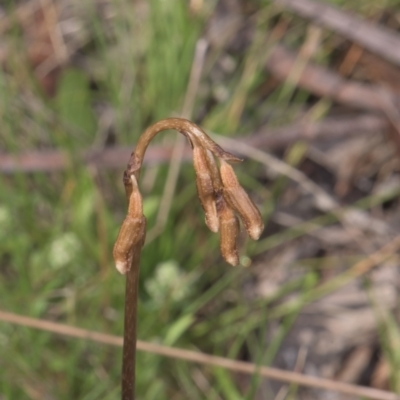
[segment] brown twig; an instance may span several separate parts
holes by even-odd
[[[335,392],[345,394],[379,400],[400,400],[400,396],[386,391],[354,385],[332,380],[321,378],[314,376],[309,376],[296,372],[291,372],[268,367],[261,367],[251,363],[238,361],[206,354],[189,350],[169,347],[154,343],[146,342],[138,340],[137,345],[138,350],[176,359],[179,359],[211,366],[216,366],[228,369],[235,372],[240,372],[246,374],[252,374],[257,373],[261,376],[283,382],[294,383],[301,385]],[[119,346],[123,345],[123,337],[93,331],[45,320],[32,318],[0,310],[0,320],[14,324],[72,337],[88,340],[108,345]]]
[[[25,172],[51,172],[66,169],[70,164],[70,157],[65,152],[57,150],[48,150],[46,151],[28,151],[17,154],[0,154],[0,171],[4,173]],[[126,163],[125,160],[131,155],[131,149],[127,147],[115,147],[102,150],[89,150],[75,156],[77,161],[88,165],[92,165],[98,168],[106,168],[115,169],[123,167]],[[169,161],[172,155],[172,147],[168,148],[161,146],[155,146],[147,152],[146,165],[152,165]],[[189,147],[185,153],[185,159],[190,159],[190,151]]]
[[[235,139],[214,135],[214,137],[228,149],[238,154],[255,160],[263,164],[275,172],[286,176],[298,183],[303,190],[311,194],[314,198],[314,204],[320,211],[333,213],[348,231],[351,232],[356,228],[360,231],[371,231],[382,237],[389,233],[386,225],[377,219],[360,210],[350,207],[342,208],[336,199],[304,174],[303,172],[293,167],[271,154],[262,151],[257,148],[246,143],[236,141]],[[359,243],[361,249],[363,243]],[[351,235],[356,238],[358,235]]]
[[[379,85],[362,83],[346,80],[336,73],[321,66],[309,63],[303,70],[301,75],[295,83],[297,85],[319,96],[329,98],[351,107],[377,111],[385,115],[390,123],[391,131],[398,133],[393,138],[400,152],[400,117],[398,107],[400,103],[400,96],[386,89]],[[294,67],[298,56],[281,45],[276,45],[272,51],[266,65],[267,69],[280,80],[290,79],[292,70]]]
[[[373,134],[379,132],[387,132],[389,124],[385,117],[373,114],[360,114],[352,116],[330,117],[318,122],[297,123],[279,128],[271,128],[263,126],[254,133],[236,140],[243,141],[253,146],[267,150],[280,150],[298,140],[312,141],[312,140],[356,135],[361,134]],[[55,150],[53,151],[29,151],[18,154],[0,154],[0,172],[4,173],[27,172],[51,172],[66,169],[69,164],[69,158],[67,154],[61,151]],[[95,151],[89,150],[78,156],[78,160],[85,164],[94,166],[98,168],[118,169],[125,165],[124,160],[130,157],[131,148],[119,146]],[[168,147],[155,145],[147,151],[144,163],[148,166],[167,162],[171,159],[173,152],[173,146]],[[190,160],[192,150],[187,145],[182,156],[184,161]]]
[[[336,73],[324,67],[315,64],[309,63],[304,68],[300,77],[296,82],[297,85],[319,96],[330,98],[338,102],[352,107],[376,111],[382,111],[382,95],[379,85],[361,83],[344,79]],[[299,56],[282,45],[276,45],[272,51],[270,56],[266,64],[267,69],[276,77],[280,80],[285,80],[289,77],[297,59]],[[392,93],[388,92],[386,96],[391,98],[393,102],[399,101],[399,97]]]
[[[345,37],[357,43],[366,49],[381,56],[387,60],[400,65],[400,36],[395,32],[383,26],[380,26],[338,9],[329,4],[310,0],[274,0],[275,3],[292,11],[303,17],[311,20],[316,24],[330,28]]]
[[[349,116],[328,117],[323,120],[315,122],[296,122],[295,124],[272,129],[264,126],[257,130],[253,135],[249,136],[245,139],[238,137],[237,140],[242,140],[255,147],[267,150],[277,150],[282,149],[299,140],[310,141],[346,137],[361,134],[375,134],[378,132],[387,132],[389,124],[385,117],[374,114],[358,114]]]
[[[34,1],[25,2],[16,6],[12,12],[8,14],[4,14],[2,18],[0,18],[0,33],[4,33],[13,26],[16,18],[20,23],[25,23],[36,11],[40,9],[41,5],[39,0],[32,0]]]

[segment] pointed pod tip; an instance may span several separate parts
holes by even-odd
[[[233,266],[237,266],[239,263],[239,258],[237,254],[232,254],[225,257],[224,258],[226,262]]]
[[[264,229],[264,225],[261,220],[256,222],[257,223],[251,224],[247,227],[248,233],[251,239],[256,240],[258,240],[260,237]]]
[[[217,156],[220,160],[233,163],[238,163],[243,161],[244,160],[240,158],[225,150],[221,147],[215,143],[213,147],[208,149]]]
[[[116,261],[116,263],[115,265],[117,270],[123,275],[124,275],[128,272],[129,268],[128,267],[128,263],[125,261]]]
[[[218,218],[210,218],[210,216],[206,216],[205,221],[205,222],[207,226],[210,230],[211,232],[216,233],[219,231],[219,222]]]
[[[221,158],[222,160],[233,163],[238,163],[243,162],[243,159],[239,158],[228,152],[225,152]]]

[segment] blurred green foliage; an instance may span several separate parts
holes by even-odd
[[[81,164],[76,156],[79,151],[103,143],[99,121],[101,114],[94,105],[106,104],[113,114],[115,142],[133,146],[141,131],[158,119],[179,114],[182,110],[196,43],[205,29],[216,4],[205,1],[203,13],[192,13],[184,0],[152,0],[133,13],[130,0],[116,0],[109,2],[113,12],[112,25],[101,19],[94,2],[70,1],[77,18],[83,18],[89,41],[83,50],[86,64],[67,67],[61,73],[54,98],[50,99],[43,93],[22,51],[10,52],[7,70],[0,71],[0,146],[3,152],[13,153],[34,150],[59,149],[65,151],[70,162],[65,171],[4,174],[0,176],[0,305],[2,309],[35,317],[54,320],[97,331],[121,335],[123,326],[124,279],[114,270],[111,250],[126,208],[120,171],[97,170]],[[253,277],[250,269],[227,267],[219,256],[218,237],[207,231],[196,195],[193,170],[182,167],[175,196],[164,231],[147,245],[142,253],[139,313],[139,338],[235,358],[245,349],[254,362],[271,363],[299,311],[310,296],[291,308],[278,308],[281,324],[275,339],[266,344],[266,328],[278,302],[290,293],[312,292],[316,284],[314,267],[279,289],[275,295],[265,299],[252,299],[245,294],[244,285]],[[0,399],[114,399],[119,397],[121,350],[82,340],[77,340],[0,322]],[[291,120],[309,96],[300,90],[294,99],[285,95],[284,85],[279,85],[267,99],[258,105],[257,80],[263,73],[264,42],[260,41],[241,59],[233,60],[235,67],[224,87],[229,95],[203,119],[208,129],[228,133],[249,131],[270,113],[272,126]],[[252,399],[260,381],[252,379],[244,389],[238,386],[234,375],[223,370],[197,366],[140,352],[137,361],[137,392],[140,399]],[[237,168],[240,179],[256,196],[266,221],[286,184],[285,178],[275,183],[270,192],[256,177],[261,166],[249,161]],[[167,166],[156,166],[151,172],[155,178],[150,193],[145,193],[144,206],[150,228],[155,223],[167,173]],[[250,246],[243,242],[242,254],[262,256],[262,252],[308,232],[310,227],[305,224],[281,232]],[[259,32],[264,33],[276,11],[268,1],[262,6],[253,2],[254,16],[259,18]],[[24,49],[24,37],[16,26],[6,39],[18,49]],[[199,115],[209,107],[202,88],[197,95],[195,115]],[[288,154],[288,162],[294,165],[301,159],[303,148],[295,147]],[[228,122],[234,104],[243,104],[243,112],[235,123]],[[313,221],[320,226],[336,222],[335,217],[327,215]],[[246,74],[246,62],[253,66],[251,80]],[[204,86],[212,89],[213,82],[204,77]],[[345,4],[358,10],[359,1]],[[209,72],[214,65],[207,65],[204,71]],[[242,114],[248,116],[240,127]],[[304,25],[292,29],[304,31]],[[367,2],[372,8],[377,3]]]

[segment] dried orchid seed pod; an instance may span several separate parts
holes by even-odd
[[[223,196],[221,192],[217,196],[217,210],[219,218],[220,226],[220,247],[221,253],[226,262],[234,266],[239,265],[239,259],[236,241],[240,230],[238,221],[236,216],[232,208],[228,205]]]
[[[141,241],[143,246],[145,236],[146,220],[143,214],[142,199],[135,176],[131,174],[132,190],[129,200],[128,211],[127,215],[122,224],[113,250],[113,257],[118,271],[123,274],[130,270],[134,250],[136,245]]]
[[[204,149],[196,145],[193,149],[193,157],[194,167],[196,174],[196,184],[199,198],[205,214],[205,223],[212,232],[218,232],[219,228],[219,222],[216,208],[215,195],[211,173],[207,161],[207,157]]]
[[[127,215],[121,226],[113,251],[113,256],[116,268],[121,274],[126,274],[130,270],[132,261],[133,253],[136,244],[138,244],[140,240],[144,238],[146,221],[144,217],[140,218],[133,218]]]
[[[222,160],[221,161],[220,173],[223,185],[223,193],[225,198],[228,203],[239,215],[242,220],[246,230],[252,240],[257,240],[260,236],[264,228],[263,221],[260,212],[239,183],[232,167],[227,163]]]
[[[222,188],[222,183],[221,179],[218,165],[215,158],[213,154],[210,150],[205,150],[205,155],[207,160],[207,164],[211,174],[214,191],[216,193],[221,192]]]

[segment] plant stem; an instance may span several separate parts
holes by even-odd
[[[142,243],[139,243],[136,247],[133,257],[131,269],[127,272],[126,277],[125,304],[124,336],[123,349],[122,374],[122,400],[135,400],[135,373],[137,329],[137,310],[138,288],[140,262],[140,258]]]
[[[239,162],[243,161],[223,149],[216,143],[199,127],[190,121],[182,118],[168,118],[159,121],[146,129],[140,137],[136,147],[130,158],[126,172],[127,177],[133,173],[134,173],[137,179],[139,178],[139,173],[144,157],[147,148],[151,140],[161,131],[173,129],[179,132],[186,137],[193,144],[194,140],[203,147],[209,150],[217,157],[230,162]],[[127,192],[128,196],[130,192],[126,186]]]
[[[193,148],[198,145],[203,149],[208,159],[205,165],[211,164],[212,172],[207,165],[201,170],[196,171],[196,175],[209,174],[212,181],[212,186],[218,193],[211,193],[211,200],[215,202],[217,194],[223,200],[221,181],[217,167],[215,163],[214,156],[220,159],[221,163],[225,161],[234,162],[240,162],[241,160],[223,149],[216,143],[199,127],[190,121],[179,118],[170,118],[159,121],[148,128],[140,137],[136,147],[130,158],[123,178],[128,204],[128,214],[120,230],[113,253],[117,269],[126,275],[125,315],[122,372],[122,400],[135,400],[135,370],[137,326],[137,307],[140,254],[144,243],[146,223],[142,207],[142,200],[138,186],[140,171],[147,147],[154,136],[163,130],[174,129],[184,135],[190,142]],[[237,264],[236,233],[238,227],[233,209],[226,206],[233,216],[234,225],[235,229],[229,229],[221,230],[221,243],[227,242],[229,246],[228,252],[222,252],[225,259],[235,265]],[[233,252],[236,257],[233,263],[231,260]],[[224,222],[224,217],[220,215],[219,219]],[[132,254],[132,260],[129,270],[129,264]],[[227,246],[221,246],[222,250]]]

